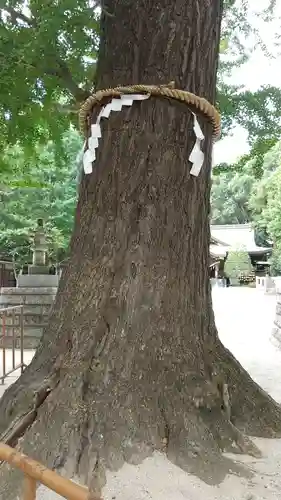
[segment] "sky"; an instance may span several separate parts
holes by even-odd
[[[281,59],[281,55],[278,57],[276,48],[274,46],[274,34],[280,30],[280,19],[276,18],[274,22],[265,23],[257,19],[254,12],[250,15],[254,25],[258,28],[260,36],[266,45],[269,52],[273,54],[272,58],[267,57],[259,47],[255,47],[247,63],[234,71],[230,80],[231,83],[243,85],[248,89],[254,91],[263,85],[268,84],[281,87],[280,67]],[[225,138],[217,143],[214,147],[214,165],[223,162],[232,163],[242,155],[248,152],[249,148],[247,142],[247,132],[241,127],[237,127],[232,130],[232,135]],[[253,10],[256,9],[257,4],[265,5],[268,3],[264,0],[248,0]],[[281,0],[277,0],[276,15],[281,17]]]

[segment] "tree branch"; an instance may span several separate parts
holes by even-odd
[[[57,75],[64,83],[66,89],[68,89],[75,99],[76,101],[81,102],[85,100],[89,96],[89,92],[86,91],[79,87],[74,80],[70,71],[67,65],[59,56],[55,55],[56,62],[58,67],[57,71]],[[52,69],[47,69],[46,74],[50,74],[54,73]]]
[[[10,14],[12,20],[15,24],[17,21],[18,20],[20,20],[24,22],[29,26],[32,27],[36,26],[36,25],[35,21],[30,18],[22,13],[17,11],[12,7],[8,6],[5,5],[5,7],[1,7],[9,14]]]
[[[75,104],[63,105],[59,103],[54,103],[53,108],[55,111],[59,113],[71,115],[71,114],[76,115],[78,114],[79,110],[79,104],[77,103]]]
[[[74,80],[72,75],[67,65],[55,52],[53,56],[56,68],[43,68],[45,75],[55,76],[60,79],[63,83],[66,89],[72,94],[76,101],[81,102],[85,100],[89,96],[88,92],[80,88]],[[16,23],[18,19],[22,21],[30,27],[39,27],[35,19],[30,18],[24,14],[15,10],[14,8],[6,5],[3,9],[9,14],[10,14],[12,22]]]

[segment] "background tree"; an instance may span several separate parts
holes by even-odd
[[[268,136],[266,135],[262,135],[262,130],[260,136],[253,142],[249,153],[241,156],[232,166],[226,163],[214,166],[213,171],[214,176],[221,175],[222,173],[232,171],[241,173],[245,170],[257,180],[261,179],[263,175],[264,162],[266,157],[267,153],[274,151],[274,147],[280,139],[280,131],[278,127]]]
[[[165,451],[170,460],[210,482],[221,480],[230,469],[237,470],[237,466],[221,454],[221,450],[233,449],[233,441],[242,452],[258,453],[255,446],[243,437],[238,428],[255,435],[276,435],[280,430],[281,409],[255,383],[218,339],[212,310],[208,270],[209,254],[209,202],[212,138],[212,127],[204,116],[199,117],[205,136],[204,149],[206,160],[198,179],[191,176],[188,158],[194,144],[193,116],[183,104],[158,98],[150,99],[114,115],[103,126],[103,138],[92,174],[82,178],[68,268],[63,274],[52,316],[34,359],[21,378],[5,393],[0,405],[0,431],[4,433],[32,409],[34,421],[21,438],[19,447],[52,468],[64,468],[68,476],[77,476],[94,490],[104,483],[106,468],[119,468],[125,460],[136,463],[157,449]],[[199,0],[195,10],[193,0],[181,0],[175,4],[161,0],[150,2],[133,1],[129,5],[115,0],[108,0],[106,6],[110,15],[102,14],[100,51],[96,79],[97,89],[115,86],[124,81],[164,84],[175,79],[177,86],[215,101],[216,81],[222,2]],[[16,498],[17,474],[1,467],[0,482],[5,500]],[[229,387],[230,402],[224,398],[223,383]],[[46,399],[41,396],[46,388],[48,381],[50,390]],[[13,434],[14,446],[19,437]],[[94,110],[90,121],[96,121]]]
[[[251,153],[241,158],[235,165],[226,165],[222,168],[214,169],[211,200],[211,219],[213,224],[232,224],[252,222],[255,229],[256,241],[257,245],[267,246],[269,242],[273,242],[273,253],[271,259],[271,272],[276,275],[281,273],[281,213],[280,209],[281,161],[281,142],[274,140],[270,148],[270,141],[264,142],[264,150],[252,148]]]
[[[211,202],[211,220],[213,224],[241,224],[246,223],[252,220],[251,211],[249,205],[249,199],[256,179],[251,173],[245,169],[241,172],[238,172],[230,167],[226,171],[217,176],[214,176],[212,181]]]
[[[5,154],[5,162],[9,167],[9,173],[1,177],[0,220],[0,252],[8,258],[14,257],[18,267],[30,261],[30,241],[38,218],[44,218],[49,242],[49,259],[54,263],[63,258],[67,251],[74,221],[74,214],[77,197],[77,183],[79,175],[77,157],[82,145],[81,137],[76,131],[71,130],[63,135],[61,151],[62,155],[58,164],[55,144],[51,141],[43,146],[39,144],[36,145],[32,156],[28,164],[23,149],[19,146],[7,148]]]
[[[281,229],[279,188],[280,184],[280,173],[281,143],[274,140],[273,145],[269,149],[270,141],[268,141],[262,154],[262,149],[252,148],[251,154],[243,156],[235,165],[226,165],[218,170],[215,167],[212,184],[211,203],[211,220],[213,224],[241,224],[251,222],[255,229],[256,245],[267,246],[273,242],[273,253],[270,259],[271,263],[271,272],[278,275],[281,271],[280,227]]]
[[[262,178],[254,183],[249,203],[255,225],[257,229],[266,234],[273,243],[273,253],[271,259],[271,272],[274,274],[280,274],[281,270],[281,181],[281,142],[279,141],[264,157]]]

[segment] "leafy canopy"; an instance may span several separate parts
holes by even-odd
[[[99,14],[98,3],[91,0],[63,0],[50,2],[35,0],[0,0],[0,166],[1,177],[0,192],[0,248],[10,255],[16,252],[24,262],[27,258],[31,233],[38,217],[46,218],[53,259],[57,260],[59,250],[65,251],[71,231],[76,195],[77,154],[82,145],[80,137],[74,130],[77,125],[77,112],[79,105],[88,95],[94,86],[95,68],[99,38]],[[226,134],[234,123],[239,123],[247,128],[252,145],[251,154],[244,156],[234,168],[240,173],[234,176],[222,166],[214,171],[222,174],[214,180],[212,196],[213,221],[219,223],[242,222],[261,217],[260,225],[266,226],[270,234],[275,237],[273,226],[269,227],[268,222],[269,198],[265,196],[264,207],[258,211],[249,201],[257,177],[262,180],[266,155],[280,136],[279,112],[281,101],[280,89],[265,87],[254,93],[248,92],[242,87],[231,85],[228,80],[234,68],[244,63],[249,56],[253,47],[258,44],[265,51],[259,32],[254,25],[249,1],[243,0],[225,0],[225,10],[222,28],[221,51],[218,84],[218,104],[222,113],[223,127]],[[264,2],[264,8],[257,16],[265,22],[273,17],[275,1]],[[103,15],[113,15],[104,10]]]
[[[44,143],[60,136],[67,130],[71,121],[76,122],[77,104],[86,98],[93,83],[94,67],[98,44],[98,35],[99,21],[93,2],[64,0],[49,2],[39,0],[21,1],[1,0],[0,5],[0,117],[1,139],[0,147],[3,151],[7,143],[11,144],[19,142],[31,151],[38,142]]]
[[[26,0],[0,0],[0,126],[1,130],[0,143],[0,167],[3,172],[5,165],[1,156],[7,144],[21,143],[27,157],[31,155],[36,144],[58,139],[68,128],[70,123],[77,125],[77,107],[87,96],[94,85],[95,67],[99,38],[99,15],[98,2],[91,0],[62,0],[58,1]],[[276,113],[281,104],[280,91],[273,88],[266,88],[254,94],[246,93],[243,88],[234,87],[225,82],[225,77],[231,73],[233,67],[245,62],[250,52],[249,48],[245,49],[246,41],[254,37],[252,45],[258,44],[262,45],[258,31],[254,29],[250,5],[246,0],[225,0],[225,13],[222,29],[221,58],[218,89],[218,102],[222,113],[225,132],[236,121],[246,126],[250,131],[250,135],[255,137],[266,130],[274,130],[272,108],[276,109]],[[263,11],[258,15],[266,19],[274,14],[274,1],[265,2]],[[103,15],[115,15],[107,12],[103,9]],[[265,110],[264,104],[266,100],[267,105]]]

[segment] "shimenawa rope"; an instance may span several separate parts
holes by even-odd
[[[94,94],[88,97],[81,107],[79,114],[79,122],[81,131],[86,135],[89,127],[88,119],[94,106],[101,103],[104,98],[109,97],[114,98],[126,94],[130,94],[141,93],[177,100],[186,104],[186,105],[193,106],[203,114],[212,123],[213,129],[213,136],[214,140],[218,139],[220,135],[221,120],[218,112],[215,107],[204,98],[198,96],[192,93],[174,88],[174,81],[166,85],[138,85],[122,86],[98,91]]]

